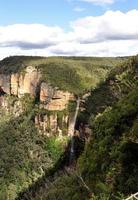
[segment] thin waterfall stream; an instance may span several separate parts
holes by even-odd
[[[70,125],[69,129],[68,134],[71,138],[70,152],[69,159],[69,164],[70,166],[73,162],[75,156],[74,153],[74,144],[75,140],[74,142],[74,136],[75,126],[79,110],[80,104],[80,100],[81,102],[80,97],[78,97],[77,102],[76,109],[74,115],[71,120],[70,123]]]

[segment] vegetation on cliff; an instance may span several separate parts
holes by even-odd
[[[47,170],[54,166],[57,161],[64,150],[64,146],[66,142],[66,137],[60,140],[56,137],[52,138],[38,134],[38,131],[35,126],[34,121],[34,114],[36,111],[34,103],[34,99],[33,99],[28,95],[24,95],[20,100],[22,103],[23,112],[19,116],[15,117],[12,113],[5,112],[3,108],[0,108],[0,150],[1,154],[0,159],[0,200],[13,200],[17,197],[18,193],[22,191],[23,189],[27,188],[41,177],[44,173]],[[11,96],[7,96],[10,105],[13,106],[15,98]]]
[[[36,200],[40,199],[43,200],[64,199],[81,200],[79,199],[88,200],[105,200],[115,200],[119,199],[121,200],[129,194],[137,192],[138,188],[138,162],[137,158],[138,154],[138,56],[132,58],[124,65],[112,71],[108,79],[92,92],[92,94],[86,102],[86,111],[82,113],[86,116],[92,128],[93,132],[89,141],[86,145],[84,153],[80,157],[77,163],[76,171],[70,171],[66,174],[62,174],[60,177],[56,177],[46,190],[44,186],[42,186],[40,191],[38,187],[35,197],[30,198]]]
[[[85,102],[85,106],[86,110],[80,115],[87,120],[91,117],[91,120],[99,113],[103,112],[108,106],[111,106],[117,101],[121,98],[126,95],[132,90],[136,88],[137,88],[138,82],[138,69],[137,65],[138,61],[138,56],[136,56],[131,58],[127,61],[118,66],[111,70],[105,81],[100,83],[95,89],[91,91],[91,95],[89,96]]]
[[[87,145],[85,151],[79,160],[77,166],[77,170],[72,174],[68,175],[64,175],[56,179],[45,193],[45,189],[36,195],[35,200],[40,198],[41,200],[48,199],[46,200],[59,199],[77,200],[81,199],[85,200],[92,199],[107,199],[123,199],[123,196],[127,196],[129,194],[137,192],[138,186],[137,187],[138,177],[138,164],[137,160],[138,152],[137,140],[138,126],[137,114],[138,106],[138,96],[135,91],[134,91],[117,103],[111,108],[107,110],[101,115],[97,117],[93,123],[93,135],[91,141]]]
[[[105,79],[107,74],[111,69],[112,68],[128,59],[129,58],[123,57],[125,58],[97,58],[95,57],[91,58],[77,57],[79,58],[71,57],[52,57],[48,58],[42,57],[36,57],[18,56],[14,56],[12,57],[6,58],[1,61],[0,62],[0,73],[6,74],[17,73],[24,71],[24,69],[28,66],[34,66],[38,68],[42,74],[43,75],[42,80],[51,84],[52,86],[57,87],[62,90],[68,91],[78,95],[78,94],[82,94],[91,89],[91,88],[95,88],[99,82]]]
[[[0,149],[1,153],[0,162],[0,200],[15,200],[20,192],[24,192],[25,196],[18,199],[44,200],[64,199],[69,200],[108,200],[121,199],[125,196],[138,190],[137,181],[138,183],[138,163],[137,159],[138,153],[138,56],[127,58],[78,58],[72,57],[68,58],[60,57],[61,58],[23,57],[13,57],[7,58],[0,62],[0,73],[10,74],[23,71],[27,65],[34,65],[41,71],[43,80],[49,82],[55,87],[72,92],[79,95],[91,90],[91,94],[84,103],[85,110],[79,113],[78,122],[88,123],[92,130],[92,134],[86,143],[84,152],[77,161],[76,170],[72,169],[65,171],[55,173],[55,172],[61,164],[61,159],[67,139],[65,136],[62,140],[56,136],[49,138],[47,136],[39,134],[39,131],[35,128],[34,117],[35,113],[42,114],[49,111],[37,108],[35,100],[30,98],[30,96],[26,94],[21,100],[23,107],[23,111],[20,115],[15,117],[11,113],[7,114],[3,109],[0,109]],[[74,110],[75,103],[71,101],[68,107],[68,112]],[[63,114],[61,110],[58,114],[59,123],[61,127]],[[16,100],[16,97],[8,97],[11,105]],[[54,169],[54,174],[50,177],[51,168]]]

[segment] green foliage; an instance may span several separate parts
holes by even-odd
[[[130,91],[136,88],[137,88],[138,84],[138,60],[137,62],[138,56],[134,56],[136,57],[132,57],[129,61],[124,63],[113,69],[111,71],[105,82],[100,83],[98,87],[94,90],[92,90],[91,94],[88,98],[85,104],[86,112],[82,114],[91,116],[91,120],[93,118],[99,113],[103,112],[108,106],[112,106],[113,104],[124,96],[128,94],[129,92]]]
[[[84,151],[77,163],[77,170],[69,176],[63,175],[60,177],[55,179],[48,188],[47,193],[43,188],[33,200],[42,199],[48,200],[57,199],[75,200],[79,199],[88,200],[104,200],[121,200],[130,194],[138,191],[138,163],[137,159],[138,155],[138,146],[137,142],[138,126],[138,74],[138,55],[137,57],[133,57],[125,64],[115,69],[109,76],[106,81],[93,91],[86,104],[86,111],[80,114],[88,117],[92,128],[92,134],[91,139],[86,146]],[[75,176],[76,173],[80,175],[85,183],[81,184],[77,176]],[[93,194],[89,193],[84,185],[88,187]],[[114,82],[110,82],[111,79]]]
[[[57,136],[58,137],[51,137],[46,139],[45,148],[48,153],[49,157],[55,162],[58,161],[58,160],[63,153],[65,148],[65,144],[67,143],[68,139],[67,137],[61,137],[61,138]]]
[[[42,57],[38,57],[24,56],[10,56],[12,57],[8,57],[0,61],[0,73],[3,74],[8,74],[20,72],[26,67],[26,63],[31,60],[31,59],[36,60],[40,59]]]
[[[138,147],[136,141],[136,134],[134,137],[134,133],[137,134],[137,124],[138,96],[138,88],[122,99],[111,108],[107,110],[102,114],[97,117],[93,123],[94,140],[93,138],[86,148],[84,153],[80,158],[78,163],[77,170],[81,175],[85,183],[91,190],[94,195],[92,198],[89,197],[89,193],[84,186],[78,179],[75,175],[75,173],[69,177],[65,176],[65,175],[61,177],[56,179],[49,188],[47,192],[39,193],[39,197],[42,197],[42,199],[50,200],[55,199],[68,199],[66,200],[74,199],[96,199],[115,200],[123,198],[123,194],[125,195],[136,192],[138,188],[137,189],[138,176],[137,161]]]
[[[72,113],[73,111],[73,114],[76,109],[76,105],[77,105],[75,101],[69,101],[68,108],[67,109],[69,113]]]
[[[92,124],[94,135],[94,139],[91,141],[83,155],[80,159],[80,162],[78,163],[78,167],[82,174],[88,182],[88,185],[92,188],[95,193],[101,192],[105,193],[105,189],[99,186],[99,182],[106,185],[104,186],[109,188],[109,193],[115,191],[119,191],[125,194],[136,192],[138,188],[137,189],[136,182],[138,181],[137,172],[137,163],[136,158],[132,157],[134,147],[136,156],[138,152],[137,145],[134,143],[136,136],[133,131],[136,125],[133,121],[137,118],[138,102],[138,89],[136,89],[130,93],[111,108],[106,111],[100,115],[96,117]],[[129,162],[125,167],[124,162]],[[130,152],[130,159],[128,156],[128,152]],[[127,148],[126,152],[122,149]]]
[[[31,94],[26,94],[28,93],[24,94],[24,96],[20,99],[22,106],[23,111],[26,112],[31,112],[34,107],[35,98],[34,100],[34,98],[29,95]]]
[[[32,123],[28,121],[25,117],[19,117],[19,118],[12,120],[12,119],[7,123],[1,124],[0,135],[0,149],[1,153],[0,166],[0,190],[7,198],[5,199],[14,199],[14,198],[21,189],[22,188],[27,186],[32,182],[34,178],[36,178],[41,175],[42,171],[41,172],[40,168],[43,168],[46,161],[44,157],[40,156],[40,160],[38,160],[39,153],[41,156],[42,148],[40,147],[36,144],[38,139],[36,131]],[[6,184],[6,190],[5,188],[4,190],[5,186]],[[27,175],[30,174],[29,176]],[[12,198],[10,197],[13,196]]]
[[[88,91],[92,88],[92,94],[86,102],[86,111],[80,114],[86,120],[86,115],[92,128],[92,135],[91,139],[86,146],[82,156],[78,159],[76,172],[68,174],[62,174],[52,177],[52,183],[41,185],[35,197],[30,196],[28,199],[39,200],[52,200],[57,199],[62,200],[81,200],[95,199],[102,200],[115,200],[123,198],[129,194],[137,191],[138,173],[137,163],[138,149],[137,143],[138,125],[138,81],[137,77],[138,67],[138,56],[129,59],[127,58],[94,58],[72,57],[68,58],[62,57],[49,58],[33,57],[10,57],[0,62],[0,73],[4,73],[8,74],[22,71],[28,65],[35,65],[42,72],[44,80],[61,89],[70,91],[78,95]],[[8,116],[4,115],[4,112],[0,110],[0,114],[4,119],[0,119],[0,150],[1,154],[0,159],[0,199],[5,200],[13,200],[17,197],[18,193],[34,183],[37,185],[37,179],[44,175],[45,170],[50,169],[57,162],[64,150],[64,146],[67,141],[66,137],[59,138],[53,137],[49,138],[38,134],[33,121],[34,113],[51,115],[50,112],[34,107],[34,100],[27,94],[21,99],[24,113],[18,117]],[[63,116],[70,112],[74,111],[74,103],[70,103],[68,111],[58,112],[58,121],[61,127],[63,126],[62,121]],[[9,101],[11,105],[17,100],[10,96]],[[120,66],[120,62],[128,60],[128,62]],[[83,181],[78,178],[77,173],[81,176]],[[108,77],[106,78],[112,67],[113,69]],[[115,69],[114,67],[119,64]]]
[[[10,107],[14,106],[15,102],[19,99],[15,96],[9,95],[6,95],[6,98],[8,102],[9,106],[12,106]]]
[[[66,91],[69,91],[78,95],[85,93],[85,91],[92,89],[90,88],[95,88],[100,81],[104,80],[108,72],[116,65],[123,62],[123,60],[125,60],[128,58],[99,58],[91,57],[93,58],[73,57],[53,57],[47,58],[43,57],[19,56],[12,56],[14,57],[10,57],[3,59],[0,63],[0,73],[8,74],[20,72],[23,72],[26,67],[31,65],[36,66],[41,71],[43,76],[43,80],[47,82],[47,81],[53,86]]]
[[[18,193],[24,189],[28,187],[35,181],[44,174],[45,171],[53,166],[63,152],[66,141],[64,137],[61,141],[55,138],[49,138],[42,136],[38,135],[37,131],[31,118],[30,109],[20,116],[14,119],[11,115],[7,124],[7,119],[0,122],[0,150],[1,154],[0,159],[0,199],[7,200],[14,200]]]
[[[53,62],[43,65],[40,66],[42,71],[44,81],[45,80],[46,80],[51,83],[52,86],[57,87],[63,90],[72,91],[70,92],[77,93],[80,89],[84,89],[83,88],[81,85],[81,80],[78,74],[77,74],[75,69],[73,69],[69,68],[66,64],[62,63],[62,65],[59,63],[54,63]]]
[[[92,88],[95,88],[99,82],[105,78],[107,74],[111,69],[114,66],[113,63],[115,64],[122,62],[122,60],[120,59],[116,60],[112,58],[111,59],[103,58],[99,59],[91,58],[86,59],[80,58],[76,59],[68,58],[69,59],[62,57],[64,58],[58,57],[60,58],[50,58],[45,61],[46,62],[39,65],[38,66],[41,70],[43,75],[43,79],[48,81],[49,82],[55,87],[59,87],[60,89],[69,91],[78,95],[78,94],[82,94],[86,92],[88,90]],[[113,62],[114,63],[109,62],[112,60]]]
[[[63,173],[60,177],[56,176],[54,181],[52,183],[50,188],[51,189],[46,192],[43,192],[43,196],[42,193],[38,193],[34,199],[35,200],[41,199],[44,200],[55,200],[57,199],[62,200],[66,199],[67,200],[79,200],[83,198],[81,197],[84,197],[83,200],[87,200],[87,198],[85,198],[87,195],[87,191],[83,190],[83,186],[79,183],[77,177],[73,175],[74,176],[70,176],[68,175]]]

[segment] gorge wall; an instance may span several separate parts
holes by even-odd
[[[51,133],[62,135],[63,133],[67,134],[70,118],[71,117],[67,111],[70,100],[71,101],[75,102],[76,100],[75,96],[71,93],[67,91],[63,91],[51,86],[50,84],[43,80],[42,75],[39,70],[32,66],[28,66],[25,70],[19,73],[11,74],[0,74],[0,106],[6,110],[7,112],[11,112],[15,114],[15,115],[19,115],[23,110],[23,106],[22,102],[23,97],[27,94],[28,95],[35,100],[37,106],[39,110],[35,115],[34,119],[36,127],[38,128],[40,133],[49,135]],[[12,105],[9,101],[11,97],[15,99],[12,101]]]

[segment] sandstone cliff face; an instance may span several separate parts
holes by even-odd
[[[45,83],[42,83],[41,86],[40,93],[40,97],[41,107],[45,108],[45,109],[53,111],[60,110],[60,111],[65,109],[67,106],[70,100],[75,100],[75,99],[74,95],[66,91],[67,92],[56,89],[53,89],[52,87]]]
[[[44,82],[42,82],[40,86],[40,102],[45,104],[48,103],[49,103],[49,101],[53,98],[54,92],[54,88],[51,87],[50,84],[48,84]]]
[[[30,95],[35,97],[37,91],[37,86],[39,83],[41,76],[37,69],[35,68],[36,67],[28,66],[24,72],[15,74],[8,75],[0,74],[0,85],[2,89],[3,89],[6,94],[10,94],[15,95],[19,97],[23,96],[25,93],[29,93]]]
[[[35,117],[35,124],[38,129],[39,129],[39,133],[44,135],[51,136],[54,134],[55,136],[55,134],[59,136],[66,135],[68,134],[68,130],[69,116],[67,115],[63,115],[59,123],[59,117],[57,113],[52,113],[54,114],[49,115],[51,116],[38,114]]]
[[[9,95],[12,95],[17,97],[16,101],[11,105],[9,103],[7,96],[5,95],[0,94],[0,106],[4,108],[5,108],[6,112],[11,112],[15,115],[17,116],[23,111],[20,99],[22,97],[27,93],[28,95],[29,93],[31,97],[37,98],[40,100],[39,105],[40,109],[42,108],[49,111],[52,111],[52,114],[49,115],[51,116],[36,114],[35,118],[35,122],[36,126],[39,130],[41,133],[49,135],[52,133],[57,133],[61,135],[63,131],[60,129],[65,129],[65,127],[67,128],[69,121],[69,116],[65,115],[62,116],[62,119],[60,119],[60,123],[64,124],[63,128],[59,126],[59,120],[57,112],[62,111],[66,109],[68,105],[70,100],[76,101],[76,100],[73,94],[72,94],[67,91],[62,91],[57,88],[53,88],[50,84],[45,82],[41,80],[42,77],[40,72],[34,67],[30,66],[28,66],[25,70],[24,72],[9,75],[1,74],[0,75],[0,86],[1,90],[5,93]]]
[[[19,82],[18,97],[20,97],[24,95],[26,93],[27,93],[34,97],[36,96],[37,88],[38,85],[41,77],[40,73],[33,67],[29,66],[30,67],[27,67],[24,75],[21,74],[19,78]]]
[[[19,82],[19,74],[12,74],[11,77],[11,94],[18,96]]]
[[[29,66],[30,67],[27,67],[24,73],[25,74],[19,74],[21,75],[15,74],[14,73],[11,77],[11,94],[14,94],[18,96],[19,97],[20,97],[27,93],[34,97],[35,97],[37,91],[35,90],[37,90],[37,86],[39,83],[40,79],[40,75],[38,71],[33,67]]]
[[[53,133],[55,133],[61,136],[63,134],[67,134],[68,131],[67,128],[69,124],[69,118],[71,118],[67,115],[63,115],[61,120],[60,121],[61,124],[59,126],[59,121],[58,112],[61,112],[68,108],[69,101],[74,101],[76,100],[73,94],[70,93],[66,91],[62,91],[56,88],[51,87],[48,83],[42,82],[40,86],[40,108],[42,108],[52,112],[53,114],[49,115],[51,116],[43,115],[38,115],[35,117],[35,121],[36,125],[39,129],[41,133],[45,134],[50,135],[51,131]],[[62,127],[60,127],[61,125],[62,123]],[[64,128],[64,132],[63,130]]]
[[[40,133],[45,134],[48,136],[50,136],[51,132],[53,135],[53,133],[57,133],[58,127],[57,114],[53,114],[49,116],[45,115],[41,116],[43,115],[36,115],[35,117],[35,121],[36,127],[38,127]]]
[[[0,74],[0,85],[4,92],[8,94],[10,94],[10,75],[8,75]]]

